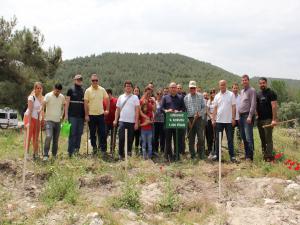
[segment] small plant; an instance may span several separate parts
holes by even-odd
[[[68,176],[60,174],[53,174],[50,178],[44,191],[41,197],[44,202],[50,206],[52,206],[55,202],[60,201],[64,201],[70,204],[71,204],[75,205],[79,196],[77,184],[75,180],[72,176]]]
[[[134,180],[126,180],[126,181],[123,187],[122,188],[122,194],[119,196],[113,199],[113,204],[112,202],[113,207],[118,208],[125,208],[138,212],[141,210],[142,206],[141,202],[140,201],[140,192],[136,186],[136,184]]]
[[[162,211],[168,213],[173,212],[178,210],[179,204],[179,198],[172,185],[171,186],[170,178],[166,177],[165,180],[165,188],[163,196],[161,198],[158,203],[158,207],[159,211]]]

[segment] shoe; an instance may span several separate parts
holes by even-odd
[[[48,156],[44,156],[43,159],[44,163],[45,162],[49,160],[49,157]]]
[[[39,159],[39,155],[36,153],[34,153],[33,156],[33,160],[38,160]]]
[[[216,161],[218,161],[218,159],[217,155],[213,155],[211,158],[211,160]]]
[[[230,161],[233,163],[237,163],[237,161],[235,157],[231,157]]]

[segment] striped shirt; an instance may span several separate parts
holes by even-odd
[[[200,93],[196,93],[193,95],[191,95],[190,93],[184,97],[184,100],[185,106],[187,110],[188,117],[194,117],[194,115],[198,112],[204,120],[205,118],[205,102],[202,94]]]

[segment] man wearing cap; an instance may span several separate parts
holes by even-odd
[[[74,86],[72,88],[68,89],[66,98],[65,107],[65,117],[64,119],[69,121],[71,125],[71,129],[69,137],[68,146],[68,151],[70,158],[74,153],[78,153],[80,148],[81,141],[81,137],[83,132],[84,122],[84,91],[82,87],[83,81],[82,75],[78,74],[73,77],[74,82]]]
[[[104,115],[108,115],[110,107],[109,97],[105,89],[98,84],[99,79],[97,74],[91,74],[91,85],[85,92],[84,96],[85,116],[85,120],[89,122],[91,144],[93,148],[93,154],[95,155],[100,147],[103,154],[106,152],[106,143],[105,126]],[[103,102],[105,101],[107,107],[104,112]],[[98,148],[96,141],[96,131],[98,138]]]
[[[197,92],[196,90],[197,86],[195,81],[190,81],[189,84],[189,94],[188,94],[184,97],[184,101],[188,116],[189,123],[188,124],[188,131],[189,149],[191,156],[191,158],[195,158],[195,150],[194,148],[195,144],[195,140],[196,134],[198,139],[197,150],[198,156],[200,159],[204,159],[204,130],[205,108],[205,102],[202,94]]]

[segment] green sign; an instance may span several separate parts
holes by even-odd
[[[187,114],[186,112],[179,112],[175,113],[171,112],[167,112],[169,113],[166,113],[166,122],[165,124],[166,128],[170,128],[183,129],[187,127],[187,121],[188,123]]]

